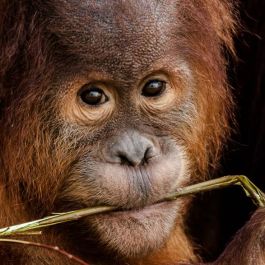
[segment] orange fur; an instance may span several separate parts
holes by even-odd
[[[79,130],[79,134],[73,135],[74,129],[67,124],[59,114],[60,104],[56,98],[65,98],[55,89],[63,87],[57,84],[57,73],[67,65],[71,65],[82,61],[86,46],[81,43],[79,28],[90,23],[85,20],[79,25],[69,13],[76,10],[70,6],[71,1],[65,1],[65,5],[61,5],[54,1],[7,1],[0,2],[0,149],[0,197],[0,227],[23,222],[42,217],[56,209],[58,199],[70,186],[64,187],[64,180],[72,165],[86,150],[78,141],[85,130]],[[236,23],[233,17],[235,12],[232,1],[220,0],[181,0],[169,2],[177,9],[175,26],[177,30],[175,43],[171,46],[175,53],[179,53],[189,64],[193,77],[192,83],[196,88],[188,111],[194,113],[193,117],[183,115],[181,123],[170,134],[185,147],[191,172],[191,178],[185,182],[194,182],[204,178],[217,167],[220,153],[230,132],[229,124],[232,118],[231,114],[233,107],[232,98],[226,78],[226,51],[234,53],[232,37],[236,29]],[[141,258],[137,257],[128,261],[132,265],[169,265],[179,261],[196,261],[192,244],[185,234],[183,220],[189,207],[187,202],[181,211],[182,215],[166,243],[154,252]],[[20,249],[13,247],[8,252],[0,251],[6,265],[12,262],[19,264],[67,264],[66,261],[43,250]],[[62,246],[78,255],[81,253],[78,246],[70,244],[71,238],[64,238],[63,233],[49,231],[38,240]],[[137,49],[133,46],[130,55],[140,55],[144,50],[142,46]],[[81,184],[78,189],[72,191],[72,197],[82,196],[83,189]],[[123,10],[130,19],[132,7],[128,4],[123,6]],[[117,131],[130,122],[134,117],[130,117],[119,125]],[[149,34],[152,29],[146,28],[137,41]],[[119,30],[123,32],[127,24],[120,18],[121,24]],[[172,124],[159,124],[162,129],[175,125],[172,120]],[[123,47],[129,49],[132,40],[127,40]],[[59,48],[67,52],[69,56],[61,55]],[[133,72],[130,67],[127,74],[130,78]],[[111,68],[118,67],[120,63],[114,62]],[[83,257],[90,261],[89,253]],[[110,126],[107,133],[115,130]],[[66,133],[60,134],[62,127]],[[116,264],[123,264],[119,259]],[[79,18],[84,19],[81,12]],[[93,7],[97,10],[96,2]],[[133,21],[137,23],[137,16]],[[85,55],[94,57],[94,54]],[[112,48],[114,53],[116,47]]]

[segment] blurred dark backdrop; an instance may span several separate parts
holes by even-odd
[[[256,184],[265,191],[265,0],[241,0],[239,5],[241,23],[243,28],[236,39],[236,46],[238,61],[230,64],[229,75],[231,84],[234,89],[234,93],[237,107],[236,118],[238,125],[237,131],[233,136],[227,150],[224,155],[221,172],[219,172],[219,176],[230,174],[243,174],[247,176]],[[204,195],[196,201],[190,220],[194,229],[193,234],[198,244],[203,247],[202,253],[205,258],[209,260],[215,259],[220,253],[235,233],[249,218],[255,208],[249,199],[245,197],[241,189],[236,187],[225,190],[212,192]]]

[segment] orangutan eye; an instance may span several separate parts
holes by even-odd
[[[163,93],[166,88],[166,83],[165,81],[157,80],[151,80],[147,82],[143,88],[142,93],[143,96],[148,97],[155,97],[159,96]]]
[[[86,85],[82,87],[79,93],[79,96],[84,103],[88,105],[94,105],[92,106],[100,105],[105,103],[109,100],[108,98],[102,89],[96,86]]]

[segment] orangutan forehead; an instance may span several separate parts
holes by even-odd
[[[51,29],[68,48],[73,52],[91,61],[113,59],[114,55],[117,62],[122,58],[123,62],[125,59],[136,63],[139,59],[149,61],[154,57],[160,57],[165,49],[171,49],[167,45],[172,45],[172,41],[168,41],[175,33],[175,27],[177,18],[176,13],[176,1],[133,0],[101,0],[95,1],[81,0],[57,0],[56,5],[54,19],[51,24]]]

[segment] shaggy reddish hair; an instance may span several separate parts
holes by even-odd
[[[1,102],[0,123],[0,161],[1,201],[0,226],[8,225],[28,219],[31,213],[14,213],[12,208],[14,203],[21,202],[19,191],[22,181],[31,194],[28,200],[35,199],[42,202],[46,209],[53,204],[59,184],[59,177],[61,170],[55,162],[48,160],[52,141],[51,135],[34,134],[30,132],[40,131],[40,122],[33,114],[32,106],[40,95],[44,95],[49,83],[50,77],[57,66],[54,59],[56,52],[57,38],[52,29],[50,19],[47,15],[50,11],[52,1],[28,0],[2,0],[0,4],[0,98]],[[232,37],[236,30],[234,1],[224,0],[178,0],[179,12],[175,17],[181,31],[176,33],[178,50],[187,58],[195,72],[194,76],[198,89],[196,93],[195,103],[197,107],[197,126],[179,128],[183,136],[182,140],[192,158],[193,178],[203,177],[213,170],[218,163],[220,152],[230,132],[229,125],[233,106],[231,94],[226,78],[227,56],[227,51],[234,54]],[[176,229],[175,236],[168,244],[164,250],[139,264],[159,264],[167,264],[182,257],[192,257],[192,246],[186,240],[183,230]],[[44,119],[52,115],[52,110],[39,105],[38,116]],[[31,176],[35,174],[46,176],[50,175],[49,179],[45,178],[36,182]],[[40,152],[36,155],[34,147],[29,146],[28,142],[34,142]],[[43,209],[35,209],[34,215],[39,216]],[[64,12],[58,5],[56,13]],[[61,161],[60,167],[65,165],[68,161]],[[42,172],[36,172],[35,165],[42,165],[36,168]],[[60,153],[57,158],[60,162]]]

